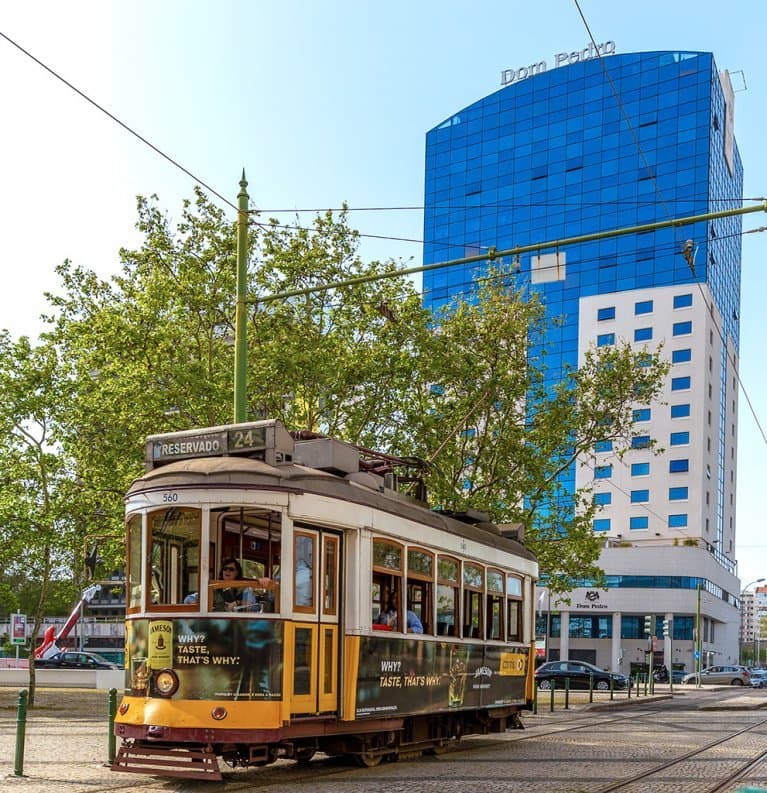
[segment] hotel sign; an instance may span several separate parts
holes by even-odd
[[[612,41],[607,41],[595,47],[591,42],[584,49],[570,52],[561,52],[553,54],[553,64],[554,68],[564,65],[569,65],[590,60],[596,57],[615,54],[616,44]],[[547,61],[540,62],[514,69],[506,69],[501,72],[501,85],[506,86],[543,72],[547,71]]]
[[[599,590],[587,590],[583,597],[583,602],[577,603],[575,604],[574,608],[586,610],[608,610],[608,605],[601,602]]]

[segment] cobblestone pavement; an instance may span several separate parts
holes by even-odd
[[[0,688],[0,790],[27,793],[59,793],[159,791],[186,793],[269,789],[278,792],[309,786],[312,793],[365,792],[477,793],[487,790],[518,793],[590,793],[619,778],[626,778],[686,751],[704,746],[723,734],[767,719],[767,691],[735,691],[731,689],[682,689],[672,698],[659,686],[654,697],[626,700],[625,696],[588,705],[587,695],[573,695],[570,710],[564,711],[562,701],[549,713],[549,699],[540,702],[538,715],[524,714],[525,730],[467,739],[459,747],[444,754],[395,763],[385,763],[374,769],[357,769],[338,759],[318,760],[305,769],[285,760],[270,767],[225,772],[224,783],[171,780],[111,772],[108,767],[108,693],[56,689],[38,690],[36,707],[29,713],[22,777],[14,776],[17,689]],[[721,750],[652,785],[631,787],[632,793],[699,793],[705,779],[755,751],[755,747],[767,748],[767,722],[760,734],[746,734]],[[767,784],[756,776],[748,784]]]

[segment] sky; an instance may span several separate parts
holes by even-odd
[[[241,170],[246,170],[252,204],[265,214],[291,223],[297,210],[335,208],[346,202],[352,208],[351,223],[363,234],[362,257],[372,259],[398,258],[403,266],[421,264],[425,133],[455,112],[500,88],[501,71],[552,59],[555,53],[585,48],[590,39],[574,0],[549,0],[543,3],[439,0],[391,0],[387,4],[356,0],[283,0],[277,4],[251,0],[30,0],[0,5],[0,328],[34,337],[42,330],[46,291],[60,291],[55,267],[67,258],[106,277],[119,272],[119,248],[137,245],[136,196],[156,194],[171,218],[179,217],[182,199],[192,197],[195,181],[109,118],[8,41],[13,41],[234,204]],[[614,40],[617,53],[664,49],[713,51],[719,68],[730,70],[736,91],[735,134],[744,165],[746,198],[767,196],[767,148],[764,141],[767,78],[763,67],[767,4],[745,0],[649,0],[633,4],[602,0],[579,0],[596,43]],[[740,395],[736,552],[742,584],[767,576],[767,539],[764,532],[763,475],[767,468],[767,376],[762,358],[767,341],[761,314],[767,286],[767,232],[743,235]],[[757,213],[744,217],[744,230],[767,226],[767,216]],[[312,214],[298,214],[305,224]]]

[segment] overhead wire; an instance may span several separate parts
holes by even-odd
[[[46,71],[120,126],[189,177],[236,211],[239,207],[192,172],[182,165],[173,157],[162,150],[85,93],[6,34],[0,30],[0,36]]]

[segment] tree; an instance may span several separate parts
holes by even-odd
[[[564,485],[563,474],[587,462],[597,440],[614,439],[618,452],[630,443],[633,404],[649,404],[658,394],[665,371],[657,356],[633,352],[628,345],[587,351],[580,368],[549,378],[544,360],[529,360],[545,330],[544,311],[536,297],[512,287],[511,274],[502,268],[489,270],[469,300],[452,302],[435,320],[408,279],[398,277],[311,291],[320,285],[395,272],[395,262],[363,262],[357,254],[358,236],[343,213],[318,215],[309,230],[254,220],[250,236],[248,341],[249,345],[249,416],[279,418],[290,428],[320,431],[360,445],[427,461],[426,477],[433,500],[445,510],[482,509],[498,520],[523,524],[528,542],[558,591],[569,589],[575,580],[597,573],[598,542],[590,526],[594,510],[588,489],[575,493]],[[66,261],[60,269],[64,292],[50,296],[53,312],[47,342],[54,347],[70,396],[61,409],[61,443],[82,486],[80,514],[100,514],[117,533],[122,521],[122,494],[142,467],[144,436],[156,432],[229,422],[231,416],[233,303],[235,260],[235,228],[200,192],[184,204],[181,219],[175,227],[152,199],[139,199],[139,229],[145,236],[139,250],[121,250],[122,273],[106,282]],[[281,301],[267,300],[269,292],[308,291]]]
[[[594,509],[589,486],[577,492],[567,488],[561,476],[578,465],[592,465],[595,443],[610,439],[619,455],[631,446],[634,404],[648,404],[658,397],[668,367],[655,355],[633,352],[629,344],[587,350],[579,369],[566,370],[560,380],[550,380],[544,360],[530,361],[531,344],[545,335],[545,312],[536,296],[510,286],[511,273],[503,268],[490,268],[478,282],[471,301],[456,300],[438,314],[438,330],[422,330],[410,397],[404,404],[400,424],[390,442],[397,452],[415,454],[429,461],[428,486],[434,502],[450,510],[480,509],[498,521],[523,525],[527,544],[535,551],[553,592],[567,592],[579,579],[600,577],[598,540],[591,529]]]
[[[49,587],[55,579],[66,579],[74,564],[76,493],[77,489],[67,457],[57,445],[57,407],[66,397],[66,384],[59,377],[59,361],[54,348],[49,345],[33,347],[25,337],[13,343],[5,331],[0,336],[0,487],[0,567],[6,580],[15,578],[35,585],[35,597],[32,604],[33,642],[39,633],[48,602]],[[31,662],[29,704],[34,706],[35,686],[35,669]]]

